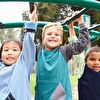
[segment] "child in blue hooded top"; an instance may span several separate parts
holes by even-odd
[[[33,69],[35,58],[35,52],[34,37],[35,34],[34,33],[36,29],[37,25],[37,23],[33,22],[32,21],[36,21],[36,11],[35,8],[31,15],[29,16],[31,21],[25,23],[24,25],[25,31],[24,33],[23,46],[19,41],[15,40],[8,40],[3,43],[1,47],[0,54],[1,61],[0,62],[0,100],[31,100],[30,85],[29,83],[30,79],[30,74],[32,69]]]
[[[61,46],[63,39],[63,29],[59,23],[50,23],[45,26],[44,27],[42,33],[42,39],[44,47],[38,51],[37,57],[37,61],[36,78],[35,96],[35,100],[72,100],[71,88],[70,83],[68,71],[68,62],[72,57],[72,56],[80,53],[85,49],[89,42],[89,34],[88,30],[83,22],[82,16],[81,16],[75,20],[68,25],[69,27],[69,31],[72,32],[74,31],[73,24],[77,21],[79,25],[80,30],[80,34],[78,38],[79,39],[74,42],[71,42],[73,43],[67,45]]]
[[[96,46],[92,47],[87,51],[85,58],[85,66],[84,71],[81,77],[78,82],[78,86],[79,100],[100,100],[100,85],[99,87],[100,83],[100,47]]]

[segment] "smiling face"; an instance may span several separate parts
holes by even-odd
[[[91,52],[87,58],[87,61],[86,62],[89,68],[97,72],[99,72],[100,70],[100,52],[94,52],[96,51],[92,52]]]
[[[19,45],[20,44],[14,41],[12,41],[4,43],[3,48],[2,46],[1,59],[2,60],[4,64],[8,65],[12,65],[12,64],[16,63],[17,60],[21,52],[21,46]]]
[[[92,47],[88,50],[86,55],[85,58],[85,62],[88,66],[89,68],[97,72],[99,72],[100,70],[100,47],[96,46],[95,46],[93,47]]]
[[[59,27],[60,26],[54,25],[47,27],[44,32],[43,40],[43,44],[46,50],[51,50],[60,46],[62,43],[63,32],[62,31]]]

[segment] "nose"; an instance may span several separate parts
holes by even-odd
[[[55,37],[55,34],[52,34],[51,37]]]
[[[8,55],[12,55],[12,50],[9,50]]]

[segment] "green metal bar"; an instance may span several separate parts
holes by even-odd
[[[0,24],[0,29],[7,28],[19,28],[23,27],[23,26],[25,22],[21,21],[23,22],[17,22],[5,23]],[[50,22],[45,22],[39,21],[38,23],[38,27],[42,27],[48,23]]]
[[[23,27],[23,26],[25,22],[15,22],[11,23],[2,23],[2,25],[0,25],[0,29],[7,28],[18,28],[19,26],[19,28]],[[98,37],[99,36],[100,38],[100,32],[94,30],[90,30],[90,35],[97,36]],[[40,27],[40,28],[47,24],[48,23],[50,22],[45,22],[39,21],[38,23],[38,27]],[[63,26],[64,30],[68,30],[68,29],[67,25],[65,25]],[[76,26],[74,26],[74,29],[77,31],[80,29]]]
[[[100,32],[94,30],[90,30],[90,35],[99,36],[100,38]],[[75,26],[74,27],[75,31],[78,31],[79,29],[79,27]],[[67,26],[63,26],[64,30],[68,30],[68,27]]]
[[[62,22],[60,23],[63,25],[68,24],[72,21],[77,18],[89,9],[83,8],[78,14],[73,16],[69,19],[68,20],[66,19]]]
[[[6,2],[4,1],[8,2],[12,1],[11,2],[19,1],[17,2],[41,2],[54,3],[58,3],[67,4],[75,6],[79,6],[79,7],[91,9],[96,10],[100,10],[100,2],[95,0],[0,0],[0,2]]]
[[[91,36],[90,39],[91,42],[96,40],[98,38],[95,36]]]

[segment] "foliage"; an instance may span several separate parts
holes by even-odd
[[[6,29],[1,29],[0,32],[0,40],[1,42],[6,39],[11,38],[15,37],[14,36],[13,33],[13,29],[8,29],[4,30]]]
[[[38,14],[39,20],[46,21],[52,21],[50,22],[54,21],[53,22],[62,20],[66,18],[67,14],[67,5],[53,4],[55,3],[50,4],[52,3],[39,3],[38,6]]]
[[[64,20],[67,16],[68,14],[68,10],[67,5],[54,4],[52,3],[53,4],[47,3],[39,3],[38,6],[38,15],[39,21],[49,21],[54,22]],[[84,14],[87,14],[91,16],[91,25],[95,24],[99,24],[100,22],[100,12],[99,11],[89,10]],[[68,39],[69,35],[68,32],[64,32],[64,42],[62,43],[68,43]],[[84,8],[74,7],[73,6],[71,7],[73,11],[78,11]],[[41,42],[41,29],[36,33],[38,33],[36,37],[40,39]],[[95,44],[99,45],[99,42],[92,42],[92,44],[97,43]],[[97,28],[94,30],[100,31],[100,27],[98,28]]]
[[[31,94],[34,95],[34,90],[36,82],[36,75],[32,73],[30,77],[30,84]]]
[[[95,41],[91,42],[92,47],[93,46],[97,46],[96,45],[100,47],[100,37],[98,37]]]
[[[41,21],[47,21],[52,22],[61,21],[65,19],[68,15],[68,5],[61,4],[49,3],[38,3],[37,9],[38,11],[37,10],[38,16],[38,20]],[[99,11],[89,10],[84,14],[87,14],[91,16],[91,25],[95,24],[99,24],[100,22],[100,13]],[[2,28],[0,31],[0,40],[1,42],[4,38],[11,37],[9,38],[13,37],[14,33],[13,35],[13,29],[3,30]],[[39,29],[38,28],[36,36],[36,40],[39,39],[40,41],[41,43],[42,41],[41,35],[42,31],[43,30]],[[64,32],[64,42],[62,43],[68,43],[68,39],[69,35],[68,32]],[[25,21],[29,20],[28,16],[27,15],[27,11],[23,11],[22,16],[23,16],[23,20]],[[71,6],[71,8],[73,11],[77,11],[82,9],[83,8]],[[98,39],[94,42],[92,42],[93,46],[95,44],[98,44],[99,46],[100,40],[100,39]],[[100,31],[100,27],[99,27],[94,30],[96,30]]]

